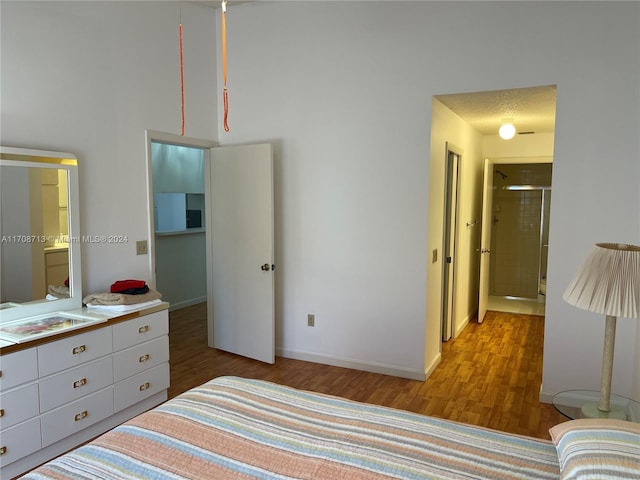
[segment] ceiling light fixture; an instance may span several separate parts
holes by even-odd
[[[499,127],[499,132],[498,132],[500,137],[505,140],[508,140],[513,138],[516,132],[515,126],[513,125],[512,121],[504,121],[500,128]]]

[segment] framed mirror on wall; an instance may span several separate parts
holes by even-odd
[[[58,311],[82,308],[79,203],[77,161],[76,156],[66,153],[8,147],[2,146],[0,150],[0,323]]]

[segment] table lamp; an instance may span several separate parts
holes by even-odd
[[[629,318],[640,318],[640,246],[611,243],[599,243],[594,246],[585,262],[565,291],[562,299],[570,304],[583,309],[606,315],[606,320],[599,404],[585,404],[581,409],[586,417],[605,418],[626,418],[625,413],[610,406],[611,385],[615,339],[616,320],[618,316]]]

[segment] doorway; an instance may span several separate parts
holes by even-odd
[[[201,153],[218,144],[207,140],[180,136],[158,131],[146,130],[146,155],[147,159],[148,199],[149,276],[150,282],[170,304],[170,311],[206,301],[206,277],[204,267],[206,260],[205,238],[206,230],[204,205],[206,201],[203,180],[204,157]],[[194,220],[195,214],[188,215],[187,210],[201,210],[200,225]],[[201,273],[193,276],[191,268]]]
[[[182,284],[194,280],[194,272],[182,261],[194,255],[198,256],[196,263],[204,271],[204,277],[197,280],[205,293],[198,303],[207,303],[207,342],[210,346],[271,363],[275,360],[275,350],[273,228],[273,157],[271,144],[219,147],[213,142],[147,130],[148,213],[150,246],[149,265],[149,277],[153,286],[160,282],[158,267],[160,248],[165,236],[180,240],[202,234],[203,254],[189,247],[174,249],[170,258],[172,265],[169,274]],[[195,170],[193,180],[204,193],[184,191],[189,182],[181,174],[177,188],[172,176],[170,188],[178,191],[160,192],[159,179],[154,173],[154,149],[156,155],[165,147],[186,152],[197,158],[202,167]],[[170,226],[168,231],[157,232],[162,215],[156,208],[159,193],[171,195],[171,204],[180,219],[161,223]],[[181,203],[175,207],[175,193]],[[190,210],[198,210],[197,215],[192,216]],[[203,196],[194,200],[189,195]],[[186,268],[184,276],[177,273]],[[178,161],[176,168],[184,166]]]
[[[551,196],[552,163],[494,163],[492,171],[493,181],[490,220],[484,228],[490,228],[490,260],[489,265],[488,306],[489,310],[506,311],[544,315],[545,308],[549,227],[549,219]]]
[[[444,318],[454,316],[454,336],[486,312],[489,288],[484,293],[482,271],[490,272],[491,243],[482,238],[482,227],[490,221],[483,216],[484,164],[488,157],[505,164],[514,158],[519,158],[521,163],[535,163],[543,156],[549,164],[553,155],[555,123],[556,85],[436,95],[432,99],[430,186],[428,239],[427,318],[426,322],[427,338],[425,353],[427,360],[437,359],[438,350],[442,352],[442,343],[450,335]],[[446,292],[450,284],[443,273],[445,266],[434,264],[446,261],[447,235],[450,230],[446,215],[447,153],[444,149],[448,142],[452,142],[464,151],[464,177],[459,179],[458,212],[454,262],[455,266],[453,309]],[[516,127],[516,135],[510,140],[505,140],[498,135],[499,128],[509,118]],[[546,290],[546,274],[541,268],[536,274],[540,281],[537,289],[542,296]],[[545,240],[538,258],[545,258],[548,244]],[[545,195],[543,213],[548,220],[548,199]],[[429,372],[433,364],[425,364],[425,371]],[[436,331],[440,341],[435,343]],[[489,189],[493,188],[491,177]]]
[[[171,311],[206,302],[206,222],[203,221],[206,215],[206,207],[204,183],[204,152],[202,148],[183,145],[176,145],[152,140],[151,145],[151,160],[153,199],[154,244],[156,287],[162,294],[165,301],[169,302]]]

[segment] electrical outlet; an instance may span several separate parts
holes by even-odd
[[[143,241],[136,241],[136,254],[139,255],[144,255],[148,253],[147,241],[145,240],[141,240]]]
[[[315,325],[315,315],[313,314],[308,314],[308,318],[307,319],[309,328],[310,327],[314,327]]]

